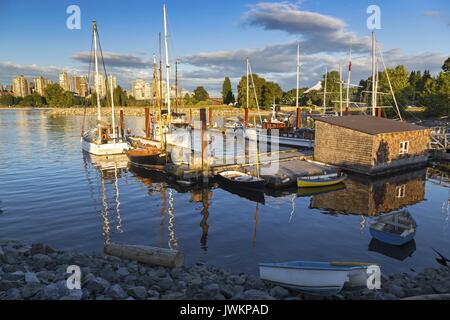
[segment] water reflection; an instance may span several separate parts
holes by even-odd
[[[85,170],[91,197],[95,206],[96,212],[101,211],[103,237],[105,246],[111,243],[112,226],[115,227],[115,232],[119,233],[123,233],[119,184],[119,180],[123,173],[127,171],[127,158],[122,155],[108,156],[95,156],[83,152],[83,163]],[[100,192],[95,191],[99,181],[100,187]],[[96,179],[92,176],[93,171],[98,173]],[[101,209],[97,206],[101,202]],[[97,170],[90,170],[91,167]],[[110,196],[111,192],[114,195]]]
[[[370,251],[377,252],[383,255],[400,261],[404,261],[407,258],[411,257],[416,250],[416,243],[414,239],[402,246],[395,246],[387,244],[376,239],[372,239],[369,245],[368,250]]]
[[[408,172],[394,176],[375,179],[368,179],[367,177],[353,176],[349,176],[345,183],[345,188],[331,192],[323,193],[312,196],[310,207],[317,209],[322,209],[332,213],[356,214],[366,216],[373,216],[394,211],[404,207],[418,203],[424,200],[425,192],[426,170],[425,169],[417,171]]]

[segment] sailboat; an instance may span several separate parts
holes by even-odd
[[[299,131],[297,127],[297,131],[290,135],[289,133],[280,133],[278,139],[278,144],[282,146],[286,146],[300,148],[314,148],[314,141],[309,139],[303,139],[298,136]],[[270,130],[277,129],[285,130],[286,126],[284,122],[280,121],[276,118],[275,105],[274,103],[273,107],[271,119],[270,121],[262,123],[262,129]],[[300,72],[300,47],[298,44],[297,49],[297,57],[296,61],[297,71],[297,81],[296,85],[297,91],[296,97],[297,101],[296,103],[297,109],[299,105],[298,103]],[[258,140],[263,143],[270,143],[272,140],[272,136],[261,130],[261,128],[257,128],[259,129],[258,135]],[[249,76],[249,71],[251,71],[250,63],[247,58],[247,83]],[[251,82],[254,88],[253,77],[250,75]],[[257,100],[255,98],[257,106],[259,113],[259,105]],[[249,89],[247,85],[247,97],[248,95]],[[256,98],[256,91],[255,96]],[[248,104],[248,97],[247,102]]]
[[[115,114],[113,93],[112,78],[109,86],[111,91],[112,124],[112,126],[102,121],[101,114],[100,91],[100,82],[98,54],[99,48],[99,38],[96,21],[94,19],[93,26],[94,60],[95,68],[94,80],[97,104],[97,127],[87,131],[88,132],[83,132],[81,140],[82,149],[86,152],[99,156],[122,154],[128,149],[128,145],[124,138],[119,136],[119,132],[115,125]],[[101,46],[100,48],[100,54],[102,57]]]

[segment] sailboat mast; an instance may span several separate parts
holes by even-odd
[[[171,120],[170,122],[171,112],[171,107],[170,86],[170,70],[169,55],[168,40],[167,21],[167,17],[166,6],[164,3],[163,7],[164,19],[164,23],[165,45],[165,53],[166,75],[166,83],[167,95],[168,117],[168,124],[170,127]]]
[[[115,117],[115,113],[114,96],[113,79],[111,75],[110,76],[110,88],[111,100],[112,118],[112,128],[114,143],[116,140],[116,134]]]
[[[248,111],[249,105],[249,60],[247,57],[246,62],[246,107]]]
[[[97,25],[96,20],[93,21],[94,41],[94,51],[95,71],[95,88],[97,104],[97,114],[98,126],[100,126],[101,118],[101,107],[100,98],[99,81],[99,77],[98,56],[98,42],[97,35],[98,37],[97,29]]]
[[[342,70],[342,66],[343,65],[339,64],[339,84],[340,102],[340,116],[343,116],[343,85]]]
[[[326,105],[327,89],[327,83],[328,71],[326,67],[326,69],[324,83],[324,91],[323,108],[323,112],[325,115],[326,111]]]
[[[162,47],[161,43],[162,43],[161,37],[161,33],[159,33],[159,91],[160,107],[164,106],[163,105],[163,90],[162,83],[163,79],[162,70]],[[160,116],[162,116],[161,114],[160,112]]]
[[[376,45],[375,34],[376,33],[372,32],[372,116],[376,116],[376,68],[376,62],[375,47]]]
[[[350,86],[351,82],[352,64],[352,45],[350,45],[349,57],[349,61],[348,78],[347,83],[346,102],[346,112],[350,111],[349,110],[350,100]]]
[[[300,46],[298,43],[297,50],[297,74],[296,91],[296,108],[300,107],[299,106],[299,91],[300,73]]]
[[[178,111],[178,60],[176,60],[175,63],[175,109],[177,113]]]

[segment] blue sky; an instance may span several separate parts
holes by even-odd
[[[371,33],[366,27],[366,10],[369,4],[377,4],[381,9],[382,29],[376,32],[388,65],[402,63],[411,69],[428,69],[437,73],[444,57],[450,55],[450,0],[409,0],[385,1],[339,0],[272,1],[268,2],[237,0],[220,1],[204,0],[167,0],[169,20],[171,59],[180,58],[184,87],[191,89],[198,85],[205,85],[214,95],[218,93],[223,77],[230,76],[235,84],[245,70],[244,61],[246,56],[250,57],[254,72],[281,83],[285,90],[295,86],[295,42],[300,41],[302,48],[302,85],[311,85],[318,81],[325,68],[336,68],[339,62],[345,62],[349,44],[353,41],[355,48],[355,77],[368,75],[367,37]],[[132,78],[149,78],[151,73],[147,66],[153,53],[157,51],[158,32],[162,31],[162,1],[127,0],[123,1],[27,0],[23,1],[0,0],[0,24],[2,39],[0,50],[0,83],[9,83],[15,74],[22,73],[30,77],[41,74],[56,80],[58,71],[65,70],[75,73],[83,73],[87,69],[83,53],[90,50],[91,22],[93,18],[97,19],[107,65],[111,72],[117,74],[121,85],[129,89]],[[68,30],[66,26],[66,8],[73,3],[81,8],[82,30]],[[139,61],[130,65],[130,61]]]

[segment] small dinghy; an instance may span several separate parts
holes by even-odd
[[[334,262],[298,261],[281,263],[264,263],[259,265],[261,279],[286,287],[306,293],[326,296],[338,294],[344,287],[349,288],[360,288],[367,287],[367,281],[369,276],[366,270],[371,266],[378,266],[368,263]]]
[[[219,183],[231,187],[244,189],[249,190],[263,190],[265,186],[265,180],[242,172],[236,171],[223,171],[218,174]]]
[[[401,246],[409,242],[414,239],[416,233],[417,225],[414,219],[407,210],[381,216],[374,219],[369,224],[372,237],[382,242],[392,245]]]
[[[162,165],[166,164],[166,153],[158,148],[154,146],[149,146],[128,150],[126,153],[131,163],[138,166],[141,165]]]
[[[341,183],[344,182],[347,178],[347,176],[343,174],[337,173],[332,173],[334,174],[330,174],[315,176],[311,176],[299,177],[297,180],[297,184],[299,188],[323,187],[336,185]]]

